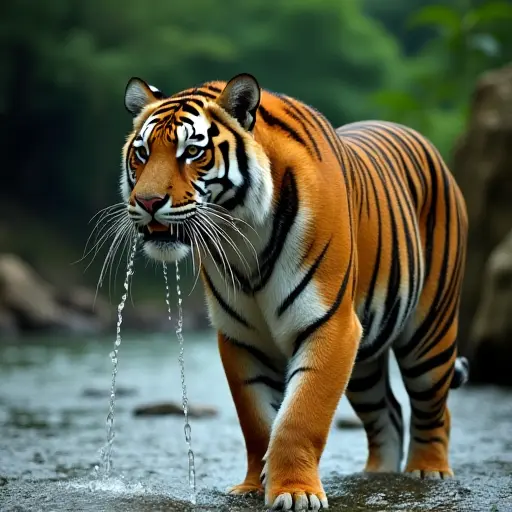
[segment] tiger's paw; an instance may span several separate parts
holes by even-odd
[[[450,479],[454,477],[454,472],[449,468],[445,469],[441,469],[427,468],[419,469],[407,468],[405,473],[415,478],[424,479]]]
[[[316,486],[311,486],[300,484],[295,485],[290,483],[284,486],[274,486],[266,490],[265,497],[265,505],[273,510],[317,510],[329,508],[329,504],[321,483]]]
[[[309,452],[294,446],[294,450],[273,451],[271,446],[263,458],[264,465],[260,478],[265,488],[265,506],[273,510],[300,511],[328,509],[328,501],[319,476],[317,457]],[[275,446],[281,446],[277,442]]]
[[[308,489],[304,489],[304,486],[296,485],[298,486],[289,485],[284,488],[273,489],[267,493],[266,498],[265,505],[273,510],[285,510],[304,511],[311,510],[315,511],[328,508],[328,501],[323,489],[316,490]]]

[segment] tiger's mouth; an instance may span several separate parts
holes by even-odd
[[[187,233],[183,224],[172,224],[169,226],[165,226],[155,222],[152,222],[148,225],[143,227],[141,230],[144,242],[152,242],[158,245],[170,244],[169,245],[183,244],[191,246],[191,240]]]

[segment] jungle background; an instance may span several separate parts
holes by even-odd
[[[13,337],[56,328],[69,332],[114,332],[112,320],[121,292],[126,254],[119,258],[119,273],[106,280],[95,299],[96,286],[108,243],[94,259],[83,252],[95,221],[90,220],[101,209],[119,201],[118,188],[121,148],[132,122],[123,104],[125,86],[130,76],[139,76],[170,94],[210,79],[227,79],[240,72],[254,73],[263,87],[297,97],[320,109],[335,126],[362,119],[378,118],[405,123],[421,131],[435,143],[454,172],[466,195],[472,228],[461,320],[460,350],[474,356],[479,345],[502,347],[478,356],[492,372],[480,371],[482,379],[495,380],[505,343],[510,351],[512,299],[512,252],[506,235],[512,228],[512,69],[512,2],[495,0],[254,0],[214,2],[210,0],[153,0],[150,4],[134,0],[54,0],[50,2],[19,0],[0,6],[0,130],[2,169],[0,228],[0,333]],[[140,258],[137,262],[133,285],[133,301],[126,316],[127,328],[155,330],[166,324],[160,269]],[[195,328],[206,328],[201,285],[192,290],[191,272],[187,273],[184,305],[187,320]]]

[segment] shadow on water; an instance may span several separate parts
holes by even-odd
[[[106,420],[111,374],[111,339],[35,339],[1,344],[0,349],[0,511],[73,510],[116,511],[201,510],[264,511],[262,497],[226,497],[225,488],[241,481],[245,469],[243,440],[220,362],[213,333],[186,336],[185,355],[188,393],[191,405],[211,405],[219,411],[217,416],[191,419],[193,447],[196,455],[198,506],[190,505],[187,483],[187,452],[184,437],[182,416],[137,417],[132,412],[142,404],[182,400],[178,360],[178,343],[172,333],[167,336],[131,336],[124,339],[120,349],[112,476],[105,480],[94,467],[100,464],[100,450],[106,439]],[[359,429],[340,430],[333,427],[321,465],[322,476],[330,501],[330,509],[336,511],[512,511],[512,393],[494,388],[466,388],[452,392],[450,399],[452,414],[452,464],[458,479],[451,481],[418,481],[402,475],[365,476],[359,473],[365,462],[366,446],[364,432]],[[409,413],[405,393],[395,368],[393,385],[408,417]],[[353,417],[352,410],[343,399],[337,413],[337,417]]]

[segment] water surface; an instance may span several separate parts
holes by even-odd
[[[243,440],[220,361],[213,332],[200,335],[187,334],[185,327],[185,356],[187,385],[190,404],[215,406],[220,413],[214,418],[190,418],[197,473],[198,504],[194,509],[188,500],[188,461],[183,429],[183,416],[135,417],[133,411],[136,406],[164,401],[181,402],[181,384],[178,360],[178,343],[171,329],[168,335],[133,335],[124,337],[120,349],[112,476],[104,481],[94,468],[101,463],[100,450],[106,440],[105,423],[111,379],[111,361],[112,339],[76,338],[37,338],[9,343],[4,341],[0,347],[0,511],[95,511],[264,510],[262,500],[227,497],[224,489],[243,480],[245,466]],[[360,474],[366,458],[366,443],[363,431],[332,429],[321,465],[321,472],[332,510],[363,511],[512,511],[512,393],[492,387],[479,389],[468,387],[452,392],[450,399],[453,429],[452,464],[457,476],[455,481],[421,482],[404,476],[366,477]],[[398,373],[393,371],[393,384],[408,419],[409,410]],[[342,400],[336,417],[354,416],[348,404]]]

